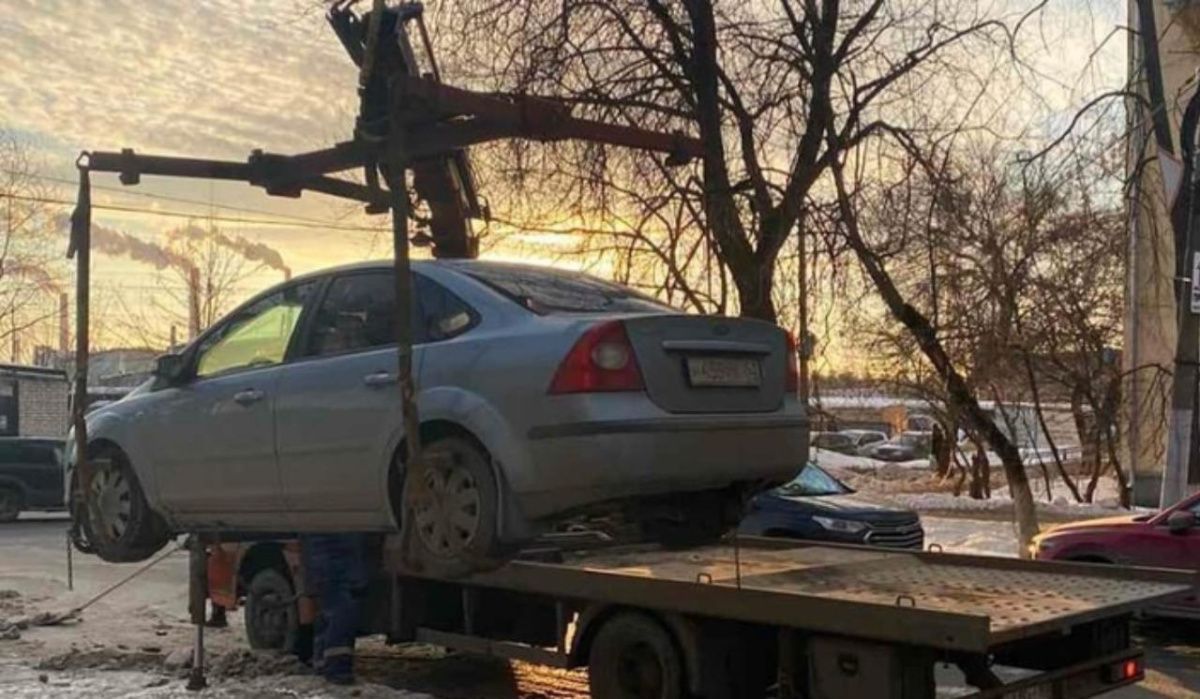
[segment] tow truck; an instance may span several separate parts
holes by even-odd
[[[1130,636],[1130,619],[1140,610],[1195,590],[1195,573],[905,552],[737,537],[681,550],[643,542],[621,542],[583,530],[544,537],[498,567],[453,579],[436,578],[407,568],[403,531],[380,539],[374,553],[379,573],[369,588],[361,631],[397,642],[420,641],[468,651],[566,668],[587,666],[594,699],[705,697],[928,699],[942,695],[994,699],[1070,699],[1091,696],[1143,679],[1145,661]],[[79,200],[73,216],[69,253],[75,255],[77,316],[74,435],[81,492],[91,490],[86,423],[90,265],[90,172],[115,172],[129,186],[147,175],[242,180],[276,195],[295,197],[307,189],[362,202],[370,213],[392,213],[398,299],[408,295],[409,241],[431,244],[434,257],[462,257],[476,254],[469,219],[486,216],[470,175],[467,146],[500,138],[578,139],[663,153],[670,165],[705,156],[703,144],[691,137],[575,118],[563,103],[519,94],[484,94],[441,84],[417,3],[390,6],[380,0],[362,17],[353,13],[351,0],[340,0],[330,9],[329,20],[360,72],[361,108],[353,140],[297,156],[255,152],[244,162],[93,151],[81,155]],[[272,644],[304,610],[295,600],[304,583],[290,535],[232,533],[192,535],[188,608],[197,633],[189,689],[204,688],[203,614],[209,598],[231,608],[244,599],[255,644]],[[406,498],[422,463],[405,303],[398,303],[398,376],[408,443]],[[428,206],[427,236],[410,236],[409,170],[417,197]],[[420,66],[407,27],[417,24],[427,64]],[[957,683],[934,669],[941,662],[957,669]],[[91,516],[75,501],[70,509],[78,524]],[[359,167],[361,182],[333,176]]]
[[[674,550],[651,544],[622,544],[586,531],[547,537],[497,569],[454,580],[426,577],[405,569],[397,536],[382,539],[374,552],[379,573],[367,590],[360,626],[361,635],[383,635],[389,643],[424,642],[462,651],[560,668],[587,667],[593,699],[637,697],[728,699],[766,697],[821,699],[926,699],[949,696],[977,699],[1074,699],[1098,695],[1144,679],[1145,659],[1130,637],[1130,621],[1140,611],[1195,590],[1196,573],[1075,563],[1053,563],[938,552],[910,552],[769,538],[728,538],[714,545]],[[230,610],[244,605],[247,636],[254,647],[288,651],[306,614],[303,574],[295,541],[229,543],[215,548],[207,566],[210,600]]]

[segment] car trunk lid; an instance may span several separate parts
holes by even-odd
[[[656,315],[626,318],[624,323],[643,376],[649,398],[666,411],[677,413],[721,413],[770,412],[781,408],[787,380],[789,343],[786,333],[776,326],[761,321],[708,316]]]

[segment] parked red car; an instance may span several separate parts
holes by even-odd
[[[1058,525],[1038,535],[1032,543],[1033,555],[1037,559],[1200,570],[1200,494],[1196,494],[1158,513],[1112,517]],[[1200,596],[1194,595],[1155,611],[1160,614],[1200,619]]]

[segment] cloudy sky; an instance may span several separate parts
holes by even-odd
[[[34,148],[50,177],[72,178],[74,156],[83,149],[110,150],[132,147],[142,152],[243,159],[253,147],[285,153],[315,148],[348,138],[356,103],[356,75],[313,0],[0,0],[0,125]],[[137,209],[252,219],[299,217],[311,222],[336,220],[355,226],[370,223],[344,204],[313,194],[297,200],[271,198],[243,184],[146,179],[143,185],[126,192],[96,190],[96,201]],[[1080,83],[1076,71],[1061,71],[1062,64],[1083,65],[1098,42],[1124,20],[1122,0],[1052,0],[1037,62],[1045,69],[1046,93],[1066,107],[1082,98],[1109,74],[1120,83],[1125,39],[1113,40],[1090,69],[1101,77]],[[281,249],[289,266],[300,271],[388,252],[388,246],[370,231],[319,232],[310,227],[239,222],[222,225],[229,231]],[[149,213],[98,211],[96,222],[154,240],[185,221]],[[101,255],[96,262],[99,283],[149,288],[159,281],[153,268]],[[49,180],[63,199],[75,196],[71,186]],[[119,188],[115,175],[98,175],[96,185]],[[268,272],[247,284],[258,288],[278,278]],[[1014,0],[991,0],[1018,10],[1033,3]],[[144,196],[148,194],[201,201],[200,205]]]

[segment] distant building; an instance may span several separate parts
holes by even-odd
[[[115,348],[92,352],[89,358],[88,385],[88,404],[116,400],[151,377],[156,359],[163,352],[148,348]],[[38,347],[35,351],[35,361],[40,365],[57,370],[69,379],[74,373],[74,354],[58,352],[46,347]]]
[[[64,370],[20,365],[0,364],[0,436],[65,437],[70,420],[68,380]]]

